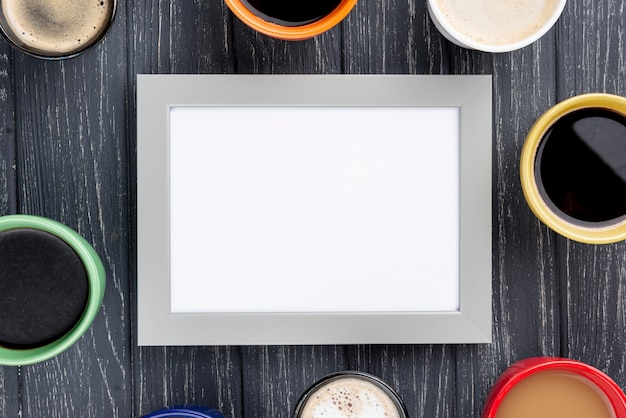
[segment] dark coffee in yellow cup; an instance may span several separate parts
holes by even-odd
[[[539,118],[527,136],[521,159],[521,176],[524,193],[531,209],[544,223],[557,232],[569,238],[586,243],[608,243],[623,240],[626,236],[626,98],[606,94],[587,94],[574,97],[558,104]]]

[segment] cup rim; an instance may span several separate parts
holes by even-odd
[[[0,346],[0,365],[15,366],[27,365],[41,362],[56,356],[70,347],[84,334],[91,325],[99,310],[103,299],[106,281],[105,270],[101,260],[93,247],[78,233],[65,225],[51,219],[30,215],[6,215],[0,217],[0,232],[20,228],[40,230],[51,234],[61,239],[73,248],[83,263],[87,274],[89,289],[87,305],[81,317],[71,330],[57,340],[40,347],[24,349],[11,349]]]
[[[24,43],[19,43],[12,34],[12,31],[8,30],[3,23],[3,19],[0,19],[0,33],[12,47],[29,56],[39,59],[50,61],[59,61],[73,58],[86,52],[100,44],[112,27],[117,14],[118,0],[110,0],[112,4],[111,12],[102,32],[88,44],[78,49],[68,53],[59,55],[53,54],[46,54],[45,51],[33,51],[25,47]]]
[[[604,394],[617,417],[621,416],[626,413],[626,396],[618,384],[602,371],[588,364],[572,359],[557,357],[540,356],[524,359],[515,363],[505,370],[496,381],[489,394],[483,411],[482,418],[495,418],[499,408],[504,399],[513,388],[523,380],[537,373],[545,371],[564,371],[573,373],[585,379]]]
[[[585,109],[601,109],[613,112],[626,118],[626,98],[615,95],[603,93],[588,93],[569,98],[553,106],[536,120],[527,135],[520,155],[520,176],[523,193],[528,204],[533,213],[546,225],[559,234],[576,241],[589,244],[605,244],[617,242],[626,239],[626,219],[612,223],[600,222],[596,228],[591,222],[583,225],[573,223],[563,218],[553,210],[544,199],[535,180],[535,162],[538,150],[545,134],[554,124],[560,118],[574,111]]]
[[[297,402],[292,415],[292,418],[300,418],[300,414],[302,409],[313,393],[315,393],[319,387],[330,381],[340,379],[346,377],[357,377],[371,382],[381,389],[393,400],[395,405],[400,413],[402,418],[408,418],[409,416],[405,403],[396,390],[380,378],[374,375],[365,372],[352,370],[346,370],[333,373],[324,376],[316,381],[305,390],[300,397]]]
[[[533,43],[545,35],[554,25],[560,17],[565,7],[567,0],[559,0],[559,3],[553,14],[547,19],[541,27],[530,35],[518,41],[504,44],[496,45],[477,41],[456,29],[449,21],[441,11],[436,0],[428,0],[428,9],[434,22],[443,29],[445,37],[463,47],[490,53],[502,53],[509,52],[523,48]]]
[[[265,35],[284,40],[295,41],[308,39],[327,31],[342,21],[350,12],[354,7],[358,0],[341,0],[337,6],[331,13],[316,21],[300,26],[285,26],[269,22],[256,15],[246,7],[241,0],[224,0],[231,11],[241,20],[250,27]]]
[[[181,417],[190,418],[210,418],[213,416],[206,413],[189,409],[183,408],[173,408],[171,409],[167,409],[156,411],[143,417],[146,418],[183,418]]]

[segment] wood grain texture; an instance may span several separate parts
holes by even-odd
[[[242,348],[243,380],[247,386],[242,399],[244,407],[242,416],[246,417],[263,416],[270,416],[278,418],[289,418],[301,394],[318,379],[326,375],[348,368],[344,346],[251,346]]]
[[[343,64],[341,50],[341,24],[329,31],[312,39],[294,42],[275,39],[256,32],[245,25],[235,17],[232,17],[232,43],[233,47],[232,58],[235,65],[234,72],[249,74],[326,74],[341,73]]]
[[[231,56],[230,27],[231,20],[223,0],[193,1],[128,1],[130,15],[141,18],[132,19],[132,26],[128,33],[129,59],[128,79],[129,85],[134,87],[137,74],[164,73],[233,73],[234,62]],[[133,343],[134,373],[134,385],[132,400],[134,407],[133,416],[140,416],[162,408],[189,404],[204,405],[218,408],[228,417],[243,417],[242,408],[243,387],[241,364],[241,351],[236,347],[136,347]],[[128,137],[133,149],[130,164],[133,179],[136,178],[135,155],[134,147],[136,143],[136,99],[133,93],[129,98],[128,124],[132,127]],[[131,182],[130,191],[134,196],[135,184]],[[133,207],[133,218],[137,211]]]
[[[128,78],[134,87],[135,74],[146,73],[229,73],[233,71],[232,48],[230,37],[230,17],[227,13],[227,7],[222,0],[155,1],[151,0],[129,1],[128,2],[129,12],[133,18],[129,28],[128,39],[130,60]]]
[[[345,72],[349,74],[403,74],[426,73],[431,64],[429,59],[439,55],[435,54],[429,57],[424,52],[428,50],[426,40],[433,39],[424,35],[424,30],[429,19],[426,12],[426,2],[413,0],[382,0],[380,1],[359,1],[344,23],[345,67]]]
[[[15,213],[16,205],[15,162],[15,126],[13,72],[12,64],[13,62],[13,52],[8,44],[0,44],[0,215]]]
[[[249,384],[242,380],[240,353],[236,347],[141,347],[136,352],[137,369],[135,394],[136,412],[134,416],[140,416],[162,408],[193,404],[216,407],[228,417],[243,417],[242,406],[242,388]]]
[[[444,73],[441,49],[443,45],[436,30],[432,28],[426,8],[426,2],[411,0],[383,0],[375,2],[360,1],[344,23],[345,72],[355,74],[413,74]],[[404,400],[411,417],[454,417],[456,405],[456,372],[455,349],[448,346],[412,345],[365,345],[348,348],[347,352],[348,368],[371,373],[383,379],[396,389]]]
[[[434,416],[443,418],[454,417],[457,392],[455,375],[456,371],[455,353],[453,347],[444,345],[365,345],[353,347],[349,352],[350,369],[364,371],[379,377],[393,387],[402,398],[407,408],[410,417],[427,417]]]
[[[129,417],[132,411],[132,404],[128,395],[131,391],[130,340],[128,183],[126,136],[126,95],[125,10],[121,4],[115,24],[103,43],[77,58],[59,62],[39,60],[16,54],[14,64],[17,129],[17,173],[19,212],[45,216],[59,221],[76,230],[92,244],[102,259],[107,273],[107,282],[103,305],[92,327],[80,341],[64,353],[46,362],[22,368],[22,386],[23,417]]]
[[[560,238],[558,244],[562,285],[565,290],[564,296],[567,332],[565,352],[567,356],[586,362],[604,371],[622,387],[626,387],[626,246],[623,242],[607,245],[587,245]],[[557,86],[560,101],[581,93],[602,92],[626,96],[625,30],[626,22],[624,17],[625,1],[583,0],[577,2],[568,2],[562,18],[559,34],[561,51],[558,62],[560,78]]]
[[[0,45],[0,215],[14,214],[16,210],[15,156],[15,120],[13,95],[14,93],[12,63],[13,52],[8,44],[4,43]],[[10,418],[18,416],[20,412],[19,397],[19,378],[20,369],[16,367],[0,366],[0,418]]]
[[[361,0],[343,23],[317,38],[299,42],[280,41],[254,32],[232,15],[222,0],[120,0],[116,23],[102,45],[77,58],[62,62],[44,62],[11,51],[6,42],[0,43],[0,214],[22,212],[52,217],[72,227],[92,242],[103,259],[109,277],[103,308],[91,329],[75,346],[51,361],[21,368],[0,367],[0,418],[29,417],[81,418],[138,417],[161,407],[191,403],[218,406],[228,418],[289,417],[301,393],[318,378],[339,370],[358,369],[380,376],[400,392],[413,418],[480,417],[486,396],[497,376],[508,366],[521,358],[539,355],[565,355],[588,362],[609,373],[622,387],[626,387],[626,249],[623,243],[605,246],[590,246],[568,241],[543,226],[527,208],[519,182],[519,155],[526,133],[536,118],[555,103],[572,95],[596,90],[625,95],[624,0],[571,0],[555,29],[529,47],[508,54],[487,54],[456,47],[441,36],[428,17],[425,0]],[[475,345],[254,346],[250,347],[136,347],[133,338],[135,300],[136,132],[135,85],[137,73],[210,73],[493,74],[493,344]]]
[[[493,135],[493,332],[494,343],[489,345],[461,346],[457,348],[457,388],[458,392],[456,416],[480,416],[489,391],[497,378],[509,365],[523,358],[541,355],[558,355],[560,348],[560,323],[559,288],[554,235],[533,216],[525,203],[519,179],[519,156],[526,134],[540,112],[555,102],[554,86],[556,74],[553,57],[555,53],[554,31],[536,43],[519,51],[503,54],[487,54],[463,50],[454,46],[450,52],[451,73],[493,73],[493,112],[494,116]]]

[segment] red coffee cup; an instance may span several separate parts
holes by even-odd
[[[505,418],[510,415],[504,410],[510,406],[505,404],[511,401],[513,396],[520,396],[522,385],[532,385],[538,382],[537,378],[560,376],[573,377],[576,385],[584,384],[593,390],[589,392],[594,393],[602,400],[607,412],[606,416],[616,418],[626,417],[626,396],[620,387],[608,376],[599,370],[587,364],[572,359],[549,357],[535,357],[522,360],[512,365],[498,378],[489,395],[481,418]],[[539,408],[558,407],[559,402],[569,402],[564,398],[559,400],[559,393],[563,393],[564,389],[560,384],[554,393],[544,387],[539,390],[543,399],[549,399],[549,405],[543,403]],[[529,397],[523,401],[528,405],[533,405],[533,399]],[[584,402],[583,398],[579,396],[574,400],[578,402]]]

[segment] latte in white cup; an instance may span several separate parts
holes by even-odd
[[[305,392],[299,401],[294,413],[293,418],[408,418],[408,414],[402,401],[393,389],[376,377],[362,372],[349,371],[338,373],[324,377]]]
[[[548,32],[558,19],[564,8],[566,0],[428,0],[429,13],[434,24],[445,37],[459,46],[489,52],[505,52],[519,49],[532,43]]]

